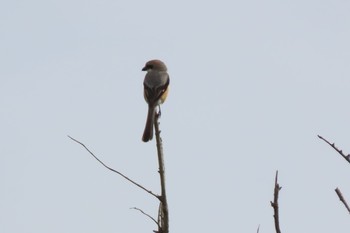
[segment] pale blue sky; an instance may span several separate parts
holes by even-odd
[[[283,232],[349,233],[350,223],[348,214],[333,190],[338,186],[350,203],[349,166],[333,149],[317,138],[317,134],[322,135],[350,154],[349,132],[350,40],[350,2],[342,0],[330,1],[122,1],[118,0],[86,1],[73,0],[25,1],[0,1],[0,185],[0,232],[12,233],[129,232],[152,232],[156,225],[136,211],[128,209],[135,206],[155,216],[157,212],[157,200],[102,167],[82,148],[68,139],[70,135],[83,142],[105,162],[156,192],[159,188],[154,140],[146,144],[141,141],[147,110],[142,93],[144,74],[141,69],[147,60],[158,58],[167,64],[171,80],[170,96],[162,108],[161,128],[164,144],[171,232],[255,232],[260,223],[260,233],[274,232],[273,211],[269,202],[273,199],[274,171],[279,170],[282,189],[280,195],[280,219]]]

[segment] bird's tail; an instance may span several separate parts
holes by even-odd
[[[148,141],[152,140],[153,136],[153,126],[155,114],[155,108],[151,106],[149,106],[148,109],[148,113],[145,127],[142,139],[144,142],[148,142]]]

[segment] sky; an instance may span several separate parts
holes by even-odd
[[[60,0],[0,1],[0,232],[12,233],[131,232],[151,232],[157,227],[151,220],[132,208],[136,206],[156,218],[158,203],[155,198],[103,167],[82,147],[68,138],[69,135],[82,142],[104,162],[156,193],[160,191],[155,142],[143,143],[141,139],[148,108],[143,98],[143,80],[145,73],[140,70],[149,59],[160,59],[166,63],[170,76],[170,93],[162,108],[161,128],[165,158],[170,224],[170,232],[255,232],[260,224],[260,233],[274,232],[273,211],[270,205],[273,195],[275,172],[279,170],[279,183],[282,187],[279,198],[281,232],[349,232],[350,226],[349,215],[334,191],[337,186],[350,203],[350,165],[329,146],[316,136],[321,135],[341,148],[346,154],[350,152],[349,132],[350,40],[350,2],[345,0],[267,1],[180,1]]]

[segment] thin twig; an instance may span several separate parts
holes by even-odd
[[[160,219],[159,225],[162,226],[158,230],[159,233],[169,233],[169,218],[168,207],[166,191],[165,179],[165,175],[164,156],[163,151],[162,140],[160,136],[160,132],[158,118],[159,120],[160,115],[158,112],[155,117],[154,123],[155,127],[155,131],[157,147],[158,156],[159,170],[161,187],[160,210],[160,216],[158,216],[158,219]]]
[[[257,233],[259,233],[260,227],[260,223],[257,229]]]
[[[350,215],[350,209],[346,201],[341,192],[339,188],[336,188],[335,191],[337,194],[340,200],[344,205],[348,211]]]
[[[113,172],[114,172],[121,176],[133,184],[150,194],[160,200],[160,196],[159,196],[155,194],[151,191],[145,188],[141,185],[132,180],[120,172],[108,166],[104,163],[81,142],[68,135],[68,136],[70,139],[84,147],[96,160],[106,168]]]
[[[155,222],[158,227],[159,227],[159,224],[158,223],[153,217],[146,213],[142,210],[136,207],[133,207],[129,209],[134,209],[139,211],[143,214],[148,217],[154,222]]]
[[[273,203],[272,201],[270,202],[272,207],[273,207],[274,211],[274,218],[276,233],[281,233],[279,221],[279,208],[278,201],[279,191],[280,191],[282,187],[278,184],[278,171],[276,171],[275,181],[274,194],[274,199]]]
[[[317,135],[320,139],[324,141],[328,144],[342,156],[346,161],[350,163],[350,154],[346,155],[344,154],[342,150],[338,149],[335,145],[335,143],[331,143],[327,140],[321,136],[319,135]]]

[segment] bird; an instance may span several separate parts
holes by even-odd
[[[144,88],[144,98],[148,105],[148,111],[146,123],[142,139],[143,143],[152,140],[153,136],[153,127],[156,108],[158,105],[163,104],[167,97],[169,90],[169,86],[170,80],[169,75],[167,72],[167,67],[163,61],[155,59],[147,62],[141,71],[147,71],[147,75],[146,73],[143,84]]]

